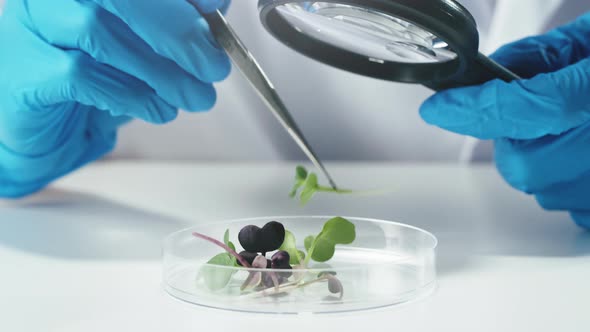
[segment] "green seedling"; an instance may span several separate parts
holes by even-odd
[[[279,250],[285,251],[289,253],[290,257],[290,265],[297,265],[301,263],[305,257],[305,253],[297,249],[296,245],[296,241],[295,237],[292,232],[286,230],[284,241]]]
[[[217,255],[210,259],[200,272],[199,277],[203,278],[205,283],[210,290],[214,291],[222,289],[228,284],[235,272],[231,267],[238,266],[237,261],[239,260],[248,266],[250,265],[242,259],[243,258],[237,254],[235,246],[229,239],[229,230],[226,230],[223,243],[207,236],[197,233],[193,233],[193,235],[217,245],[226,250],[226,252]],[[220,268],[215,266],[229,267],[227,268]]]
[[[290,193],[290,198],[296,198],[299,191],[299,198],[302,205],[306,205],[313,197],[316,193],[321,192],[325,193],[346,194],[352,194],[353,190],[334,189],[330,187],[326,186],[319,185],[317,174],[308,172],[303,166],[297,166],[296,171],[295,179],[295,183],[293,188]]]
[[[217,254],[202,267],[199,274],[199,278],[203,278],[206,287],[212,291],[217,291],[226,287],[240,268],[248,269],[253,268],[258,270],[250,270],[247,278],[242,283],[241,290],[243,294],[270,296],[287,293],[293,290],[303,288],[321,282],[327,282],[329,292],[333,294],[340,294],[339,299],[342,299],[343,287],[333,272],[325,272],[321,273],[311,281],[305,279],[303,274],[297,273],[297,270],[305,270],[311,260],[322,263],[332,259],[338,244],[351,244],[356,238],[355,225],[341,217],[336,217],[327,221],[318,235],[305,237],[304,246],[307,254],[297,249],[295,235],[279,223],[274,221],[268,224],[266,233],[264,227],[254,229],[253,225],[246,226],[239,232],[243,235],[239,242],[243,247],[247,240],[247,246],[265,250],[253,254],[246,252],[238,254],[235,246],[230,240],[229,229],[224,234],[222,242],[208,236],[194,232],[194,236],[212,243],[224,249],[224,253]],[[268,244],[275,241],[279,237],[283,244],[278,248],[278,244],[272,246],[273,250],[277,249],[270,259],[266,258]],[[272,267],[273,270],[266,272],[260,271]],[[276,272],[277,268],[285,272]],[[252,263],[247,262],[249,256]],[[306,181],[310,179],[307,175]]]
[[[336,245],[341,244],[350,244],[355,240],[356,236],[355,225],[349,221],[341,217],[335,217],[326,222],[321,232],[316,236],[308,236],[303,243],[307,251],[306,257],[304,261],[304,267],[308,264],[311,258],[312,259],[317,262],[325,262],[331,259],[335,253]]]

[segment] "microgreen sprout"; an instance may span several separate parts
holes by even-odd
[[[331,294],[339,294],[339,298],[340,300],[343,296],[343,288],[342,284],[338,278],[337,278],[335,273],[331,272],[323,272],[319,274],[318,278],[323,278],[328,280],[328,288]]]
[[[238,261],[239,261],[242,266],[249,268],[252,266],[233,249],[229,246],[224,243],[223,243],[208,236],[197,232],[192,232],[193,236],[197,237],[212,243],[224,249],[232,256]]]
[[[255,287],[259,286],[262,281],[262,272],[254,271],[255,272],[250,272],[248,277],[242,285],[240,289],[243,291],[255,288]],[[267,261],[265,257],[261,256],[257,256],[252,263],[252,267],[258,269],[265,269],[267,266]]]
[[[306,205],[313,197],[316,193],[321,192],[327,193],[346,194],[352,194],[353,190],[334,189],[330,187],[326,186],[319,185],[317,176],[315,173],[309,172],[302,166],[297,166],[296,171],[295,179],[295,183],[293,188],[290,193],[290,197],[296,198],[299,191],[299,198],[302,205]]]
[[[343,295],[343,285],[334,272],[326,271],[310,279],[305,277],[307,268],[311,260],[322,263],[331,259],[334,256],[337,244],[349,244],[353,242],[356,236],[354,224],[341,217],[336,217],[327,221],[318,235],[306,237],[304,243],[306,254],[296,247],[296,239],[293,233],[285,229],[281,223],[274,221],[268,223],[261,228],[250,224],[241,230],[238,237],[240,244],[245,250],[237,254],[235,245],[230,241],[229,230],[225,232],[222,242],[194,231],[193,235],[223,248],[226,252],[216,255],[203,267],[199,276],[204,279],[206,286],[213,291],[221,290],[227,286],[236,272],[241,268],[249,268],[247,277],[242,283],[240,289],[243,295],[264,296],[274,296],[288,293],[294,290],[310,286],[322,282],[326,282],[330,293],[339,295],[340,300]],[[272,251],[270,260],[265,256]],[[225,268],[215,268],[215,264]]]
[[[339,294],[338,299],[342,299],[344,292],[342,284],[338,278],[334,274],[330,273],[321,273],[318,277],[312,280],[308,281],[297,280],[293,282],[281,285],[278,289],[270,290],[269,288],[263,289],[253,293],[244,294],[244,296],[252,297],[269,296],[288,293],[298,289],[304,288],[322,282],[328,282],[328,289],[330,293],[335,294]]]
[[[296,265],[303,261],[305,257],[305,253],[300,250],[298,250],[296,244],[296,240],[294,234],[289,231],[286,231],[284,241],[279,250],[285,251],[289,254],[290,258],[290,265]]]
[[[312,260],[319,262],[325,262],[329,260],[334,256],[335,250],[335,246],[338,244],[350,244],[356,239],[355,225],[349,221],[341,217],[335,217],[326,222],[321,232],[316,236],[308,236],[305,240],[305,245],[307,253],[303,266],[307,266],[311,258]]]

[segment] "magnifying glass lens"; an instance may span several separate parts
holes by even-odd
[[[299,32],[322,42],[365,56],[376,62],[427,63],[439,63],[451,61],[458,57],[442,39],[427,31],[410,23],[390,15],[373,10],[350,5],[322,2],[308,1],[281,5],[276,8],[277,12],[291,25]]]

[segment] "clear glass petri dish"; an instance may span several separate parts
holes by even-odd
[[[295,268],[288,279],[283,279],[279,288],[262,286],[243,292],[241,288],[247,278],[256,273],[266,274],[286,272],[284,270],[256,269],[208,264],[210,258],[225,252],[222,248],[194,236],[195,231],[223,242],[224,233],[229,230],[230,240],[235,244],[237,253],[242,250],[237,238],[240,230],[247,225],[263,226],[270,221],[279,221],[295,236],[298,249],[304,251],[305,236],[318,234],[329,217],[317,216],[290,216],[286,217],[265,217],[227,221],[197,226],[171,234],[163,241],[163,285],[166,292],[183,301],[202,306],[235,311],[284,314],[333,313],[372,309],[399,304],[425,297],[434,290],[436,283],[436,237],[427,231],[411,226],[394,222],[363,218],[345,217],[356,227],[356,239],[351,245],[337,245],[334,258],[324,263],[310,262],[306,268]],[[342,292],[333,293],[334,287],[341,288]],[[338,281],[331,281],[333,275]],[[273,253],[266,253],[269,258]]]

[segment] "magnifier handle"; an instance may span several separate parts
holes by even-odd
[[[468,65],[467,70],[460,78],[456,78],[451,80],[428,83],[424,85],[436,91],[469,86],[479,85],[495,79],[501,79],[507,82],[522,79],[518,75],[501,65],[481,53],[480,52],[470,65]]]

